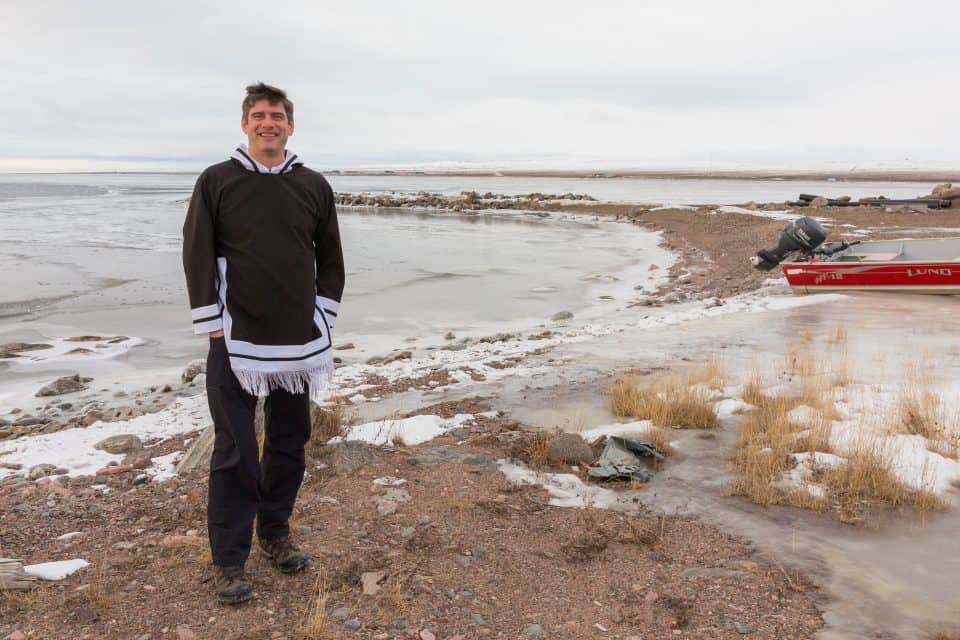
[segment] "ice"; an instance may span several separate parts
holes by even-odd
[[[417,415],[406,419],[377,421],[348,427],[345,435],[332,438],[329,442],[360,441],[379,446],[384,445],[390,445],[400,442],[407,445],[415,445],[431,440],[460,425],[473,420],[473,414],[458,414],[450,419],[445,419],[435,415]]]

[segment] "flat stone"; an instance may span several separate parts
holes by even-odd
[[[387,575],[386,571],[378,571],[374,572],[365,572],[361,574],[361,579],[362,591],[364,595],[376,596],[381,590],[380,583],[385,579]]]
[[[522,634],[527,637],[539,637],[543,635],[543,627],[539,624],[532,624],[527,626],[522,630]]]
[[[31,480],[38,480],[38,479],[52,474],[56,471],[57,467],[51,464],[43,463],[32,467],[28,470],[27,477]]]
[[[38,390],[35,395],[37,397],[44,397],[60,395],[85,390],[87,387],[79,375],[73,375],[60,378]]]
[[[424,448],[415,458],[415,461],[420,464],[427,465],[454,462],[473,466],[490,467],[496,466],[495,461],[491,457],[480,454],[467,453],[454,446],[445,445]]]
[[[317,464],[325,464],[327,469],[337,475],[347,475],[366,465],[377,461],[380,457],[371,446],[359,441],[348,441],[338,443],[328,444],[321,448],[316,460]]]
[[[684,570],[681,575],[683,579],[688,579],[735,578],[737,579],[742,578],[746,575],[741,571],[729,569],[718,568],[694,567]]]
[[[734,626],[737,632],[743,635],[748,635],[753,633],[754,629],[749,625],[744,624],[739,622],[735,622]]]
[[[331,619],[335,621],[343,621],[349,618],[351,613],[351,609],[344,607],[333,609],[330,614]]]
[[[103,439],[95,444],[93,448],[117,455],[124,454],[129,454],[143,450],[143,444],[138,436],[130,434],[119,434]]]

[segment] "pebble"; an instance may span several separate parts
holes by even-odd
[[[197,635],[188,626],[184,625],[178,625],[176,628],[176,632],[178,640],[197,640]]]
[[[297,528],[298,532],[303,535],[308,534],[312,532],[312,527],[311,527],[307,525],[298,525]]]
[[[333,610],[330,615],[331,619],[335,621],[343,621],[349,618],[351,612],[350,608],[342,607]]]
[[[481,614],[474,613],[473,615],[472,613],[472,618],[477,624],[482,625],[486,624],[486,620],[484,618]]]
[[[436,636],[432,632],[427,629],[420,630],[419,636],[420,640],[436,640]]]
[[[749,625],[744,624],[736,621],[734,625],[737,632],[743,635],[748,635],[753,633],[754,629]]]
[[[527,626],[522,630],[522,634],[527,637],[539,637],[543,635],[543,627],[539,624],[532,624]]]
[[[408,538],[415,534],[416,530],[414,526],[404,528],[401,532],[401,538]]]
[[[422,516],[418,522],[422,525],[429,525],[432,519],[428,516]]]
[[[26,636],[21,630],[15,630],[7,636],[5,640],[26,640]]]
[[[347,620],[343,623],[344,628],[351,630],[358,630],[363,626],[360,620],[356,618],[351,619]]]

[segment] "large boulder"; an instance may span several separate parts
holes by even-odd
[[[44,397],[60,395],[85,390],[87,387],[79,375],[75,375],[62,377],[43,387],[36,393],[36,397]]]
[[[593,450],[579,435],[570,433],[559,433],[549,438],[547,449],[547,458],[549,463],[574,465],[583,464],[591,464],[595,458]]]

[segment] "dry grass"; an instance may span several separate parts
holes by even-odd
[[[641,380],[635,377],[627,377],[616,380],[611,387],[612,407],[614,414],[639,420],[650,420],[656,427],[710,429],[718,427],[719,421],[712,406],[709,389],[723,387],[722,369],[716,364],[709,364],[684,376],[675,375],[659,377],[652,380]]]
[[[846,464],[824,473],[819,481],[829,489],[832,502],[839,511],[841,521],[851,523],[862,522],[866,509],[881,505],[912,506],[922,513],[943,506],[943,501],[927,489],[914,490],[907,488],[892,472],[892,451],[877,440],[865,440],[856,444],[845,453]]]
[[[809,508],[823,508],[823,502],[805,491],[788,491],[772,485],[794,466],[790,454],[799,451],[798,446],[806,446],[807,442],[796,436],[804,429],[789,420],[787,415],[793,402],[789,398],[758,394],[754,399],[755,409],[743,416],[731,488],[732,495],[744,495],[759,505],[786,504]]]
[[[301,637],[305,640],[331,640],[336,635],[331,622],[327,617],[326,607],[329,596],[329,581],[324,571],[321,569],[317,577],[311,602],[301,630]]]
[[[393,576],[389,579],[382,592],[380,599],[381,606],[386,610],[392,612],[397,615],[403,615],[408,609],[410,605],[410,598],[406,593],[404,587],[402,578],[399,574]]]
[[[833,508],[844,523],[861,523],[869,509],[883,505],[912,507],[922,512],[944,506],[942,500],[927,489],[913,490],[905,486],[893,473],[892,452],[881,444],[881,437],[865,438],[842,453],[847,462],[833,469],[814,469],[808,481],[817,485],[824,495],[816,496],[805,490],[777,484],[796,464],[791,454],[805,452],[831,452],[832,391],[827,384],[817,395],[810,386],[797,397],[766,396],[754,381],[750,393],[756,408],[743,417],[731,488],[731,494],[745,496],[756,503],[766,505],[781,504],[818,510]],[[812,424],[797,424],[788,418],[791,408],[800,404],[819,406],[817,417]],[[864,432],[875,432],[871,427]]]
[[[934,635],[932,637],[933,640],[960,640],[960,625],[958,627],[952,630],[942,630],[938,632]]]
[[[547,464],[549,455],[548,454],[551,435],[545,431],[535,431],[527,441],[523,453],[523,457],[526,461],[529,467],[536,470],[543,469]]]
[[[344,435],[344,402],[342,398],[336,396],[331,405],[323,407],[312,405],[312,414],[311,435],[306,447],[308,455],[315,456],[319,450],[332,438]]]
[[[898,396],[895,424],[889,430],[892,434],[902,433],[921,436],[928,440],[927,449],[950,459],[957,459],[960,445],[960,417],[947,409],[940,394],[932,391],[929,377],[921,373],[912,372],[908,376],[908,382],[901,390]]]
[[[842,324],[838,324],[831,330],[827,334],[826,339],[826,343],[830,345],[837,345],[846,343],[848,335],[846,325]]]

